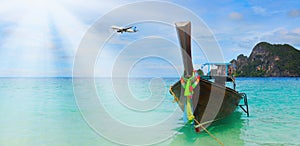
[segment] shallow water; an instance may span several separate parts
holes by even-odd
[[[92,130],[93,126],[87,124],[80,112],[73,91],[72,78],[0,78],[0,145],[117,145],[99,135],[99,132]],[[250,117],[247,117],[239,108],[230,116],[210,126],[208,130],[212,133],[226,145],[300,145],[300,133],[298,129],[300,128],[300,78],[237,78],[237,90],[243,92],[247,93],[250,106]],[[166,137],[164,141],[157,145],[218,145],[217,142],[204,132],[200,133],[195,133],[193,128],[189,126],[184,126],[181,117],[181,113],[178,108],[177,104],[172,102],[173,98],[168,92],[168,89],[177,79],[163,79],[165,84],[161,86],[160,82],[152,81],[152,85],[149,79],[135,79],[128,82],[124,82],[124,86],[116,87],[119,90],[128,85],[137,101],[151,106],[143,112],[139,111],[144,107],[138,107],[131,108],[134,104],[121,98],[115,98],[115,93],[110,86],[111,80],[96,79],[95,83],[97,92],[99,99],[105,110],[110,116],[119,121],[130,126],[144,127],[157,124],[167,128],[163,131],[154,129],[154,133],[144,131],[138,135],[149,133],[156,136],[163,136],[174,133],[177,133],[170,137]],[[161,122],[168,118],[172,118],[172,122],[166,124]],[[125,139],[133,136],[132,134],[122,136]],[[103,121],[102,117],[97,117],[96,120]],[[86,96],[90,96],[88,91],[81,91],[85,92]],[[110,133],[119,132],[117,128]]]

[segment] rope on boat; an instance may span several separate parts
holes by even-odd
[[[202,124],[198,121],[195,119],[194,120],[197,124],[197,126],[199,126],[205,131],[215,140],[221,145],[224,146],[224,144],[215,136],[206,129],[203,125],[214,122],[215,121],[217,120],[214,120],[202,123]],[[169,90],[173,97],[174,97],[174,101],[172,102],[178,102],[179,105],[182,106],[182,104],[179,100],[179,99],[175,94],[172,89],[172,85]]]
[[[174,101],[172,102],[178,102],[179,105],[182,106],[181,101],[180,103],[179,99],[175,94],[172,89],[172,85],[169,90],[169,91],[172,95],[174,97]]]
[[[207,133],[221,145],[224,146],[224,144],[215,136],[211,133],[203,126],[205,123],[201,124],[200,122],[195,119],[193,120],[197,123],[197,127],[199,125],[205,132],[206,130],[206,134]]]

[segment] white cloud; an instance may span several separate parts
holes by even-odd
[[[297,29],[292,30],[292,33],[299,34],[300,36],[300,28],[295,28]]]
[[[291,10],[288,14],[289,16],[294,17],[299,17],[300,15],[300,10],[298,9],[293,9],[295,10]]]
[[[266,13],[266,9],[259,6],[255,6],[251,8],[253,9],[251,10],[253,10],[255,14],[265,15]]]
[[[289,44],[295,46],[299,46],[300,44],[300,28],[297,28],[293,30],[289,30],[283,27],[279,27],[269,31],[263,32],[252,31],[254,32],[248,32],[248,35],[245,37],[240,38],[241,42],[238,44],[242,44],[244,48],[245,47],[249,47],[249,49],[253,49],[251,48],[257,43],[263,41],[269,42],[273,44]]]
[[[233,20],[239,20],[243,19],[243,15],[241,13],[235,12],[233,12],[229,14],[229,18]]]
[[[274,9],[270,10],[269,10],[260,6],[253,6],[252,9],[255,14],[263,16],[270,16],[281,13],[286,12],[282,10],[276,10],[278,9],[272,10]]]
[[[229,61],[234,58],[240,54],[242,54],[249,55],[256,44],[263,41],[268,42],[272,44],[289,44],[293,46],[298,49],[300,49],[300,28],[288,29],[284,27],[276,27],[278,28],[271,29],[267,31],[265,30],[250,28],[252,29],[246,29],[244,28],[240,30],[232,30],[229,32],[222,32],[227,34],[220,34],[218,35],[222,35],[221,40],[219,40],[221,45],[224,50],[225,58]],[[238,33],[233,33],[236,32]]]

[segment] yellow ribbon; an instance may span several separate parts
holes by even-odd
[[[187,99],[186,110],[188,120],[191,124],[192,121],[193,123],[194,117],[191,104],[191,98],[187,98],[186,101]]]

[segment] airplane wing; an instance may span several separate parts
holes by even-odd
[[[134,26],[130,26],[131,27],[122,28],[125,30],[130,29]]]
[[[121,30],[123,29],[123,27],[115,26],[111,26],[112,29]]]

